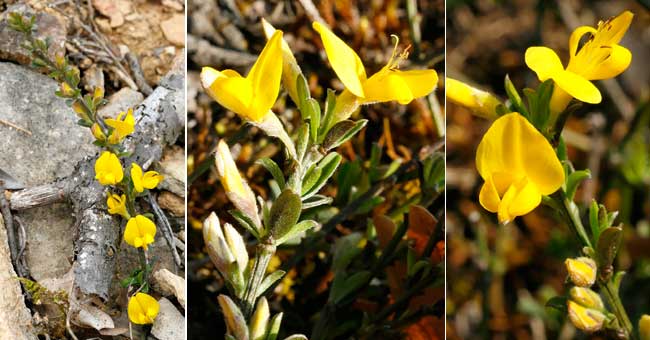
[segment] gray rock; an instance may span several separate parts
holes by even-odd
[[[19,281],[15,280],[16,276],[13,267],[7,242],[7,236],[3,218],[0,213],[0,339],[36,339],[32,322],[31,314],[25,305]]]
[[[151,331],[151,334],[160,340],[172,340],[185,339],[185,318],[170,301],[165,298],[159,299],[160,309],[158,316],[156,318]]]
[[[78,118],[65,104],[64,100],[53,95],[58,86],[54,81],[25,67],[9,63],[0,63],[0,119],[26,130],[29,134],[6,125],[0,124],[0,167],[25,185],[32,186],[48,183],[71,174],[76,164],[84,157],[96,154],[98,150],[92,143],[93,138],[88,129],[75,124]],[[19,213],[25,226],[28,240],[26,254],[31,273],[36,280],[61,276],[69,270],[73,256],[74,220],[70,207],[66,204],[58,204]]]
[[[163,153],[163,156],[159,163],[155,166],[155,170],[159,172],[164,176],[164,181],[159,185],[159,189],[168,190],[181,197],[185,197],[185,180],[186,176],[185,155],[183,148],[177,146],[173,146],[165,149]]]
[[[51,58],[57,54],[64,53],[66,49],[64,45],[67,34],[67,25],[60,16],[43,11],[36,12],[30,6],[23,4],[16,4],[8,7],[0,17],[0,60],[9,60],[24,64],[30,63],[31,59],[27,51],[21,47],[25,40],[23,34],[15,31],[8,27],[7,20],[9,13],[16,12],[20,13],[27,17],[36,14],[37,29],[34,35],[38,38],[50,38],[50,44],[49,53]]]
[[[126,87],[113,94],[107,98],[108,102],[107,104],[100,108],[98,112],[100,116],[106,118],[113,117],[117,116],[120,112],[123,112],[140,104],[144,99],[143,94],[137,91],[131,89]]]

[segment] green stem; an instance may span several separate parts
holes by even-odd
[[[561,206],[564,208],[564,212],[568,218],[569,226],[578,236],[583,245],[588,247],[593,248],[590,240],[582,223],[577,205],[568,199],[563,191],[560,191],[561,202]]]
[[[272,239],[268,239],[258,245],[251,274],[243,295],[242,302],[242,310],[247,320],[251,317],[260,286],[265,276],[268,265],[272,257],[276,250],[276,247]]]
[[[614,285],[611,277],[608,281],[604,281],[599,279],[599,284],[602,288],[601,291],[604,295],[607,302],[614,312],[620,325],[623,327],[629,339],[633,340],[636,338],[633,331],[633,327],[620,298],[618,293],[618,289]]]

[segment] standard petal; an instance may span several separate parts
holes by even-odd
[[[614,18],[605,22],[605,25],[609,25],[611,27],[602,31],[602,32],[607,34],[606,38],[610,44],[614,45],[619,43],[622,38],[629,28],[634,15],[629,11],[625,11]]]
[[[573,97],[583,102],[594,104],[600,103],[602,99],[601,94],[597,87],[587,79],[570,71],[561,70],[553,75],[552,77],[556,85],[568,93]]]
[[[206,93],[221,105],[231,111],[248,119],[250,119],[249,105],[253,97],[253,90],[251,82],[247,79],[242,77],[233,70],[228,70],[221,72],[209,67],[203,67],[201,74],[201,81]]]
[[[552,49],[541,46],[531,47],[526,50],[525,57],[525,61],[528,67],[536,73],[541,82],[553,77],[554,74],[564,69],[560,59]]]
[[[610,56],[606,59],[588,75],[588,78],[594,80],[609,79],[617,76],[626,70],[630,64],[632,59],[632,54],[628,49],[620,45],[612,45]]]
[[[366,79],[366,74],[364,66],[361,60],[354,50],[351,48],[326,27],[318,22],[314,22],[313,27],[320,35],[329,61],[336,74],[348,90],[358,97],[365,98],[364,90],[362,84]]]
[[[580,26],[573,31],[570,37],[569,42],[570,58],[574,59],[577,54],[579,44],[582,37],[587,33],[592,33],[592,34],[596,33],[596,29],[592,27],[588,26]]]
[[[264,48],[246,78],[250,81],[252,88],[252,102],[250,106],[249,119],[255,121],[259,121],[273,106],[278,96],[282,74],[283,57],[282,56],[282,31],[276,30],[272,37],[268,40]]]
[[[491,179],[493,174],[498,173],[523,174],[522,159],[521,155],[523,151],[527,149],[529,141],[522,140],[520,131],[525,124],[530,124],[526,119],[516,112],[505,115],[496,120],[488,130],[479,144],[476,154],[476,165],[480,175],[485,180]]]

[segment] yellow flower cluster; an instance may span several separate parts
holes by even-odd
[[[127,309],[129,318],[132,323],[141,325],[148,324],[152,324],[158,313],[160,308],[159,303],[154,298],[147,294],[139,292],[130,298]]]
[[[126,137],[134,132],[135,126],[135,121],[132,108],[129,108],[126,112],[122,112],[114,119],[106,119],[105,124],[111,128],[108,139],[97,122],[91,126],[91,131],[94,137],[99,141],[106,142],[111,145],[115,145],[121,143]]]

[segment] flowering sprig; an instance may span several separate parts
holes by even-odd
[[[333,90],[328,90],[323,110],[316,99],[312,98],[305,78],[281,32],[263,20],[263,26],[268,42],[247,76],[243,77],[233,70],[219,71],[205,66],[201,73],[201,81],[206,92],[221,105],[237,114],[246,122],[259,128],[268,135],[280,139],[289,157],[289,165],[285,172],[277,163],[269,158],[256,160],[272,175],[276,188],[273,199],[269,202],[255,195],[238,170],[230,149],[223,140],[219,141],[215,157],[217,174],[228,197],[237,209],[229,211],[233,218],[257,240],[254,256],[249,256],[244,239],[231,224],[221,224],[213,212],[204,222],[203,235],[208,253],[229,290],[232,296],[220,295],[219,300],[227,325],[227,338],[240,340],[276,338],[280,325],[282,313],[270,319],[268,304],[262,294],[286,273],[280,270],[265,274],[270,261],[278,246],[292,239],[298,239],[306,232],[316,227],[318,222],[301,218],[303,210],[331,203],[333,198],[318,194],[335,172],[343,158],[334,149],[357,134],[368,123],[364,118],[356,121],[348,119],[359,105],[393,100],[405,104],[416,98],[429,94],[437,86],[437,76],[434,70],[410,71],[399,71],[394,51],[387,66],[368,79],[357,54],[323,25],[315,23],[314,28],[321,36],[330,62],[346,87],[352,86],[352,92],[346,89],[338,98]],[[301,113],[301,124],[290,134],[296,136],[293,141],[271,109],[277,98],[281,84],[286,89]],[[347,69],[346,62],[352,60],[357,64],[356,71]],[[306,338],[295,334],[291,339]]]
[[[526,64],[534,71],[542,82],[536,90],[524,89],[526,103],[507,76],[505,82],[505,89],[509,100],[503,103],[494,96],[453,79],[448,79],[447,96],[452,102],[467,107],[479,116],[495,120],[480,142],[476,157],[476,167],[485,182],[480,191],[479,201],[486,210],[496,213],[499,224],[504,225],[544,204],[555,211],[560,221],[565,222],[574,233],[581,245],[580,257],[567,259],[565,263],[571,288],[567,295],[550,299],[547,304],[563,311],[577,328],[589,333],[604,330],[611,332],[622,338],[650,337],[647,315],[639,320],[639,330],[637,334],[619,297],[619,288],[624,272],[615,270],[613,263],[621,244],[623,227],[614,223],[618,213],[608,211],[594,200],[588,209],[589,231],[582,223],[580,208],[574,200],[577,188],[582,181],[590,177],[589,170],[576,170],[567,156],[566,147],[561,136],[565,121],[576,108],[571,103],[572,98],[588,103],[598,103],[602,100],[600,92],[591,80],[612,78],[623,72],[630,64],[632,56],[628,50],[618,44],[630,25],[633,15],[628,10],[618,16],[599,23],[597,28],[585,26],[576,29],[569,39],[570,61],[565,70],[554,51],[546,47],[530,47],[525,54]],[[579,48],[580,39],[587,34],[590,38]]]
[[[136,124],[132,108],[118,114],[116,118],[105,119],[98,114],[98,108],[105,104],[103,88],[96,87],[91,94],[84,95],[79,87],[80,73],[78,68],[70,64],[65,55],[58,55],[52,60],[48,54],[49,40],[36,38],[32,35],[36,26],[35,16],[28,19],[17,13],[10,13],[8,22],[11,28],[24,34],[26,41],[23,47],[30,52],[32,59],[32,66],[40,69],[61,84],[55,94],[64,99],[79,118],[78,124],[88,128],[95,138],[94,144],[103,149],[94,166],[96,180],[103,186],[109,187],[106,204],[109,214],[118,215],[127,221],[123,235],[126,243],[140,250],[142,268],[135,271],[133,275],[123,281],[124,286],[136,287],[135,292],[130,296],[128,306],[128,317],[133,324],[152,324],[159,310],[158,302],[146,293],[149,291],[148,274],[151,270],[147,257],[148,246],[153,243],[156,232],[156,225],[147,215],[138,213],[136,206],[136,199],[145,194],[147,189],[155,189],[164,177],[154,171],[143,172],[138,164],[132,163],[129,175],[125,176],[123,161],[129,154],[123,144],[124,140],[135,131]]]

